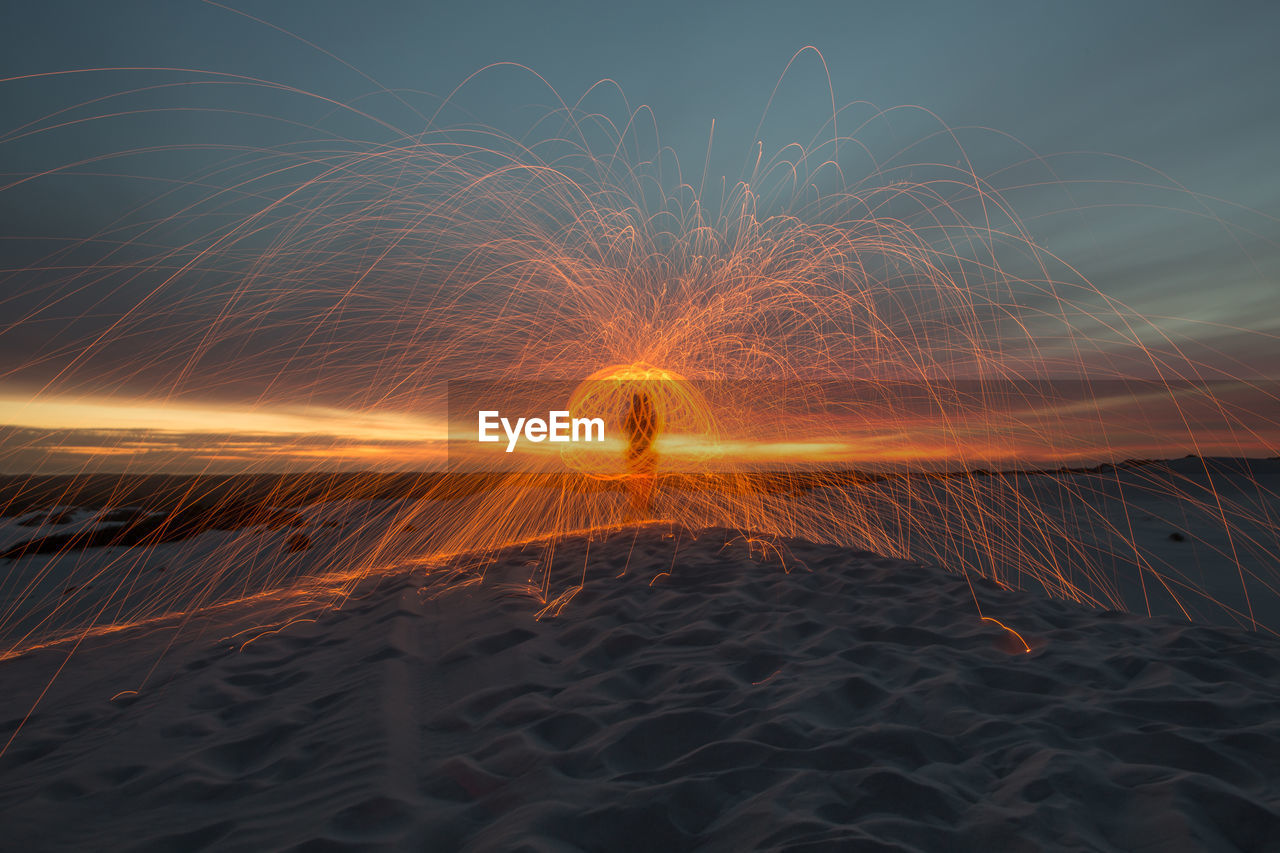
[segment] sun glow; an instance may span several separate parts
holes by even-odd
[[[6,425],[45,430],[122,430],[191,433],[210,432],[263,435],[326,435],[370,441],[442,441],[448,439],[444,420],[420,415],[372,410],[343,410],[330,407],[271,403],[253,406],[223,403],[89,397],[70,398],[0,393],[0,407],[4,408]]]

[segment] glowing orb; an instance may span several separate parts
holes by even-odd
[[[612,365],[592,373],[573,390],[568,406],[572,418],[598,418],[604,421],[606,441],[600,444],[572,443],[566,446],[561,458],[572,470],[602,479],[616,479],[628,476],[627,454],[628,416],[637,401],[644,400],[656,417],[653,439],[655,462],[659,470],[694,469],[719,454],[718,430],[712,409],[696,384],[677,373],[642,362]]]

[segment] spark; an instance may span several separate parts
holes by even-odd
[[[539,602],[539,619],[565,612],[597,568],[589,553],[563,569],[556,552],[571,537],[593,542],[627,528],[741,530],[749,552],[791,567],[787,539],[805,539],[945,566],[947,570],[1092,606],[1148,609],[1166,599],[1189,618],[1205,610],[1258,629],[1254,596],[1276,596],[1277,530],[1262,483],[1231,492],[1208,466],[1199,480],[1156,466],[1112,464],[1153,446],[1277,455],[1275,397],[1259,383],[1237,380],[1257,404],[1240,407],[1219,396],[1183,341],[1095,286],[1036,240],[1003,189],[971,167],[957,132],[941,123],[862,170],[855,161],[890,114],[873,109],[856,134],[768,151],[753,142],[751,171],[714,193],[674,177],[659,141],[644,139],[629,113],[618,119],[562,101],[524,134],[443,122],[453,101],[423,112],[423,124],[398,130],[387,120],[269,81],[169,69],[152,72],[274,92],[368,124],[369,138],[315,128],[289,146],[211,145],[209,166],[96,235],[52,253],[25,273],[60,272],[40,302],[2,328],[35,327],[85,296],[103,313],[124,292],[136,298],[53,362],[20,365],[55,374],[34,393],[3,392],[18,425],[58,435],[18,440],[4,451],[66,460],[72,471],[150,472],[148,457],[252,475],[343,463],[390,471],[446,458],[463,469],[417,473],[401,481],[337,479],[322,487],[252,477],[172,482],[154,519],[95,534],[42,525],[9,558],[0,613],[0,660],[49,645],[155,623],[179,626],[193,613],[258,600],[278,608],[273,619],[255,617],[255,640],[320,609],[340,606],[364,581],[419,569],[451,589],[482,583],[499,552],[527,549],[536,559],[511,586]],[[630,493],[625,441],[512,453],[508,468],[455,438],[452,400],[460,394],[605,418],[616,436],[630,395],[645,393],[662,415],[643,500]],[[1223,533],[1202,551],[1236,568],[1239,596],[1207,590],[1184,569],[1144,550],[1133,519],[1104,511],[1100,501],[1132,487],[1177,503]],[[102,118],[128,122],[148,90],[127,90],[20,127],[0,145],[84,130]],[[92,483],[75,476],[53,487],[36,478],[17,489],[52,488],[49,506],[71,505]],[[159,146],[103,152],[95,165],[163,154]],[[941,140],[952,156],[918,160],[916,146]],[[283,547],[285,532],[305,536],[307,560]],[[123,484],[104,503],[112,510],[131,506]]]

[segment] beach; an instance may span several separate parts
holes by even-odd
[[[735,531],[654,524],[562,540],[554,551],[556,576],[585,571],[583,588],[551,613],[531,580],[547,550],[517,545],[486,560],[484,578],[438,565],[365,581],[342,606],[268,631],[239,633],[248,613],[195,616],[181,629],[145,627],[37,651],[4,662],[4,736],[21,724],[55,668],[62,668],[0,761],[5,846],[31,850],[1237,850],[1274,850],[1280,833],[1280,643],[1264,633],[1093,609],[912,562],[797,539],[770,544]]]

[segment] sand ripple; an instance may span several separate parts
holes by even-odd
[[[535,601],[511,590],[537,552],[511,552],[492,565],[486,585],[443,593],[417,576],[397,579],[314,623],[296,625],[237,652],[211,637],[188,637],[166,656],[148,688],[112,702],[108,698],[156,658],[145,641],[103,643],[80,650],[0,764],[0,818],[7,848],[31,850],[795,850],[1280,850],[1280,642],[1243,631],[1091,611],[948,574],[937,569],[807,543],[792,543],[788,573],[727,531],[673,532],[653,529],[564,543],[556,551],[557,573],[587,572],[589,583],[557,619],[534,621]],[[0,706],[5,732],[16,727],[30,703],[30,691],[16,690]],[[34,657],[4,663],[5,683],[19,684],[50,661]],[[975,592],[985,614],[1017,630],[1033,648],[1030,654],[1000,625],[978,619]]]

